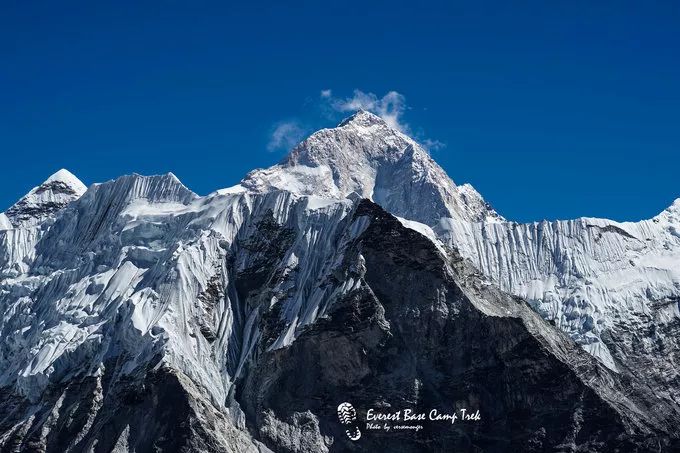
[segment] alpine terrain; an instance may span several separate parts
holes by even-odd
[[[87,187],[65,169],[54,174],[0,215],[0,452],[389,452],[514,451],[541,452],[677,451],[680,447],[680,199],[658,216],[632,224],[593,218],[522,224],[503,219],[470,184],[456,185],[419,144],[372,114],[361,110],[332,129],[321,129],[295,147],[279,165],[250,172],[238,185],[200,197],[171,174],[155,176],[130,175]],[[479,413],[478,419],[449,421],[421,420],[419,429],[369,429],[368,412],[394,413],[407,409],[415,413]]]

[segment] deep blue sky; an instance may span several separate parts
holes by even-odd
[[[319,106],[319,90],[330,89],[338,96],[350,96],[355,88],[382,96],[391,89],[403,94],[409,107],[403,119],[423,137],[438,139],[448,145],[432,154],[457,183],[470,182],[506,217],[517,220],[568,218],[584,215],[632,220],[654,216],[680,194],[680,2],[455,2],[423,5],[418,2],[281,2],[235,5],[201,2],[46,2],[3,1],[0,19],[0,211],[60,167],[66,167],[88,184],[133,172],[149,174],[171,171],[200,195],[237,183],[248,170],[276,163],[284,151],[266,151],[272,130],[278,121],[295,120],[309,128],[334,125]]]

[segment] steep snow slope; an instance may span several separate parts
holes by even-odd
[[[0,231],[9,229],[13,228],[13,226],[9,219],[4,213],[0,213]]]
[[[503,289],[526,298],[545,318],[554,322],[612,369],[628,365],[624,350],[612,356],[611,347],[620,348],[625,343],[631,354],[656,356],[659,360],[653,371],[677,379],[677,356],[671,352],[678,347],[674,334],[669,337],[665,330],[678,322],[678,302],[680,298],[680,239],[676,229],[680,226],[679,201],[653,219],[632,223],[620,223],[602,219],[584,218],[570,221],[540,222],[528,224],[504,223],[489,224],[442,220],[436,229],[440,236],[449,240],[482,271],[494,279]]]
[[[262,447],[247,436],[243,416],[233,398],[233,384],[259,340],[261,316],[280,299],[287,300],[279,320],[285,327],[271,343],[272,349],[289,345],[301,328],[315,321],[335,297],[353,288],[350,281],[337,286],[324,283],[337,259],[337,233],[352,202],[301,198],[287,192],[216,194],[201,199],[183,186],[172,174],[150,177],[126,176],[107,183],[94,185],[79,199],[53,215],[45,232],[36,237],[31,252],[23,255],[21,272],[2,269],[9,277],[0,281],[0,305],[3,309],[0,351],[0,383],[18,409],[6,423],[0,443],[26,442],[24,432],[36,411],[46,414],[41,426],[45,433],[59,428],[61,399],[68,398],[70,382],[91,377],[96,405],[82,415],[84,422],[78,435],[59,448],[77,452],[85,445],[147,445],[153,438],[134,434],[118,413],[115,393],[129,393],[131,387],[151,385],[144,381],[160,366],[172,373],[200,388],[191,399],[193,405],[216,407],[216,415],[198,424],[202,431],[212,431],[207,425],[219,424],[239,441],[235,444],[224,438],[214,438],[216,451],[243,451]],[[271,263],[281,266],[278,285],[261,295],[259,268]],[[47,449],[55,440],[41,437],[30,440]],[[95,390],[103,386],[111,389],[103,396]],[[107,432],[106,426],[120,425],[114,433]],[[95,423],[99,429],[86,428]],[[57,395],[54,401],[45,395]]]

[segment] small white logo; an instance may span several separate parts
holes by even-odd
[[[344,402],[339,405],[337,409],[339,421],[348,428],[345,431],[347,435],[350,440],[355,441],[359,440],[361,436],[361,433],[358,427],[355,423],[356,421],[356,411],[352,404],[347,402]]]

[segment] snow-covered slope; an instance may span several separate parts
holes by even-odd
[[[320,130],[298,145],[279,165],[249,173],[239,185],[200,198],[171,174],[146,177],[135,174],[86,188],[64,169],[36,188],[0,216],[0,401],[14,406],[11,415],[0,421],[0,445],[25,444],[80,452],[99,444],[104,451],[146,448],[173,426],[170,422],[144,434],[134,429],[148,402],[143,389],[157,388],[158,381],[176,380],[188,395],[184,411],[194,424],[185,439],[207,439],[220,451],[264,451],[262,445],[247,434],[246,417],[236,398],[237,382],[248,377],[248,364],[260,355],[288,348],[302,335],[327,318],[335,303],[364,288],[366,268],[361,255],[347,255],[372,220],[370,216],[354,216],[359,200],[366,197],[399,218],[401,224],[429,238],[441,255],[460,253],[505,291],[526,298],[544,318],[552,321],[609,368],[623,373],[629,368],[653,381],[655,396],[676,405],[679,301],[680,202],[649,221],[624,224],[598,219],[519,224],[502,219],[469,184],[457,186],[415,141],[390,127],[376,115],[361,111],[331,129]],[[290,426],[268,419],[266,429],[292,442],[301,441]],[[68,405],[73,392],[91,401],[91,407],[76,409]],[[468,294],[488,315],[501,317],[491,303]],[[67,428],[77,433],[73,439],[56,439],[47,434]],[[77,427],[65,424],[64,413],[81,413]],[[130,397],[142,406],[120,408]],[[73,389],[74,382],[88,382],[82,389]],[[325,451],[323,445],[313,445],[309,451]],[[26,434],[33,423],[42,428]],[[186,426],[186,419],[176,419],[177,426]],[[323,439],[316,426],[313,438]]]
[[[443,220],[437,228],[439,235],[458,247],[463,255],[469,257],[478,268],[491,277],[505,290],[526,298],[546,319],[551,320],[612,369],[626,365],[626,356],[613,357],[609,347],[619,348],[626,342],[632,353],[657,356],[661,371],[677,378],[676,357],[666,349],[676,338],[667,338],[664,327],[678,322],[680,294],[680,236],[677,232],[680,225],[679,201],[653,219],[636,222],[620,223],[603,219],[583,218],[574,220],[521,224],[506,222],[490,224]]]
[[[13,228],[13,226],[9,219],[4,213],[0,213],[0,231],[9,229]]]
[[[0,356],[0,388],[11,389],[10,397],[20,409],[11,414],[15,419],[0,439],[0,444],[17,441],[35,411],[54,411],[54,417],[43,420],[45,432],[58,429],[60,398],[67,398],[70,382],[87,377],[95,379],[91,396],[97,404],[84,415],[86,426],[99,419],[118,420],[112,393],[106,398],[95,391],[103,385],[124,390],[133,385],[149,385],[132,379],[137,375],[144,380],[156,362],[198,388],[193,404],[214,406],[220,415],[207,421],[219,425],[237,442],[219,436],[211,440],[222,451],[243,451],[261,448],[245,434],[244,418],[233,398],[233,384],[259,340],[261,316],[282,298],[287,301],[280,315],[285,327],[271,342],[271,349],[289,345],[299,330],[317,319],[334,298],[353,288],[351,284],[331,285],[324,283],[341,257],[337,256],[345,218],[351,207],[350,200],[323,203],[281,191],[259,194],[243,192],[197,197],[171,174],[158,177],[128,176],[93,186],[81,197],[48,216],[38,232],[33,226],[1,232],[7,234],[32,233],[21,243],[19,260],[13,241],[4,241],[2,252],[10,258],[1,267],[0,304],[2,308]],[[112,445],[144,444],[153,441],[148,437],[135,438],[124,425],[115,434],[93,429],[88,445],[106,441]],[[259,294],[252,281],[258,281],[260,267],[280,266],[278,282],[271,293]],[[35,442],[48,447],[50,440],[42,437]],[[81,446],[71,443],[67,450],[80,451]],[[56,395],[56,400],[47,399],[45,395]]]

